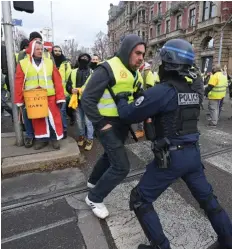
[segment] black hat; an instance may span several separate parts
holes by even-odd
[[[31,34],[30,32],[29,39],[30,43],[32,40],[36,38],[40,38],[42,41],[42,37],[40,33],[36,32],[32,32]]]
[[[29,40],[27,39],[23,39],[20,44],[20,51],[24,49],[25,49],[25,47],[29,46]]]

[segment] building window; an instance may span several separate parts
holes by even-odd
[[[154,29],[150,28],[149,35],[150,39],[154,38],[153,37],[153,30]]]
[[[138,32],[138,36],[140,36],[140,29]]]
[[[202,19],[203,21],[207,20],[216,16],[216,9],[217,7],[214,2],[210,1],[204,1],[203,4],[203,15]]]
[[[196,19],[195,21],[196,14],[196,9],[194,8],[192,9],[190,9],[189,24],[190,28],[191,27],[195,26]]]
[[[166,33],[170,33],[170,20],[167,20],[166,23]]]
[[[154,14],[153,10],[153,8],[150,12],[150,20],[152,20],[153,16],[153,12]]]
[[[142,35],[142,40],[145,41],[145,32],[143,30]]]
[[[157,36],[160,36],[161,32],[161,24],[158,24],[157,27]]]
[[[158,14],[161,14],[162,12],[162,2],[159,2],[158,5]]]
[[[178,31],[181,27],[181,17],[183,16],[179,15],[178,15],[176,19],[176,28]]]

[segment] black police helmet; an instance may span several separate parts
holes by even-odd
[[[169,64],[183,65],[190,66],[190,67],[193,65],[194,61],[195,54],[191,44],[187,41],[182,39],[171,39],[165,43],[160,52],[160,56],[162,61]]]

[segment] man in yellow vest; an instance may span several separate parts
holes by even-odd
[[[66,90],[66,85],[69,77],[71,73],[71,66],[64,55],[63,55],[61,47],[56,45],[52,49],[52,55],[56,66],[60,73],[62,80],[62,82],[66,98],[67,99],[69,95],[69,94]],[[63,123],[64,139],[67,138],[67,117],[66,110],[67,100],[62,106],[61,110],[62,122]]]
[[[36,89],[46,89],[47,95],[48,107],[48,116],[39,118],[31,119],[33,127],[36,140],[37,140],[34,149],[38,150],[48,145],[48,143],[50,140],[54,149],[60,149],[60,145],[58,141],[63,138],[63,130],[60,112],[60,109],[65,101],[64,90],[63,91],[62,80],[60,74],[58,70],[51,59],[43,57],[43,46],[41,42],[35,40],[30,43],[27,51],[28,55],[18,63],[16,70],[15,80],[15,84],[14,101],[17,106],[22,109],[26,110],[27,113],[29,111],[25,109],[25,105],[27,100],[24,96],[24,91],[31,92]],[[40,103],[35,103],[35,106],[40,105]]]
[[[149,88],[154,86],[155,84],[155,78],[151,70],[151,65],[149,63],[145,62],[143,66],[143,67],[140,68],[141,73],[143,80],[143,89],[145,90]],[[138,128],[135,134],[137,138],[141,138],[144,137],[144,131],[143,122],[142,122],[138,124]]]
[[[106,218],[110,214],[103,202],[104,198],[126,177],[130,170],[130,165],[124,145],[126,139],[128,135],[129,126],[120,120],[116,104],[112,94],[118,96],[124,92],[130,92],[126,97],[129,103],[133,101],[134,97],[133,95],[139,82],[139,74],[138,70],[143,61],[145,53],[145,45],[142,39],[136,35],[132,34],[125,37],[116,56],[98,65],[87,83],[81,99],[83,108],[85,113],[93,124],[96,134],[104,149],[104,153],[97,162],[89,179],[87,185],[91,189],[85,200],[96,216],[102,219]]]
[[[212,127],[216,127],[219,117],[219,112],[220,102],[226,95],[226,91],[228,84],[227,78],[222,72],[220,65],[215,65],[212,70],[212,74],[209,80],[208,85],[205,89],[205,96],[208,97],[209,101],[208,105],[210,117],[209,123],[208,125]]]
[[[90,55],[86,53],[82,54],[78,57],[78,68],[74,69],[71,74],[67,83],[66,88],[66,89],[69,94],[78,93],[78,89],[82,87],[83,86],[90,75],[92,71],[89,66],[91,59]],[[78,130],[79,130],[78,145],[79,146],[81,147],[85,145],[85,150],[89,151],[92,149],[93,145],[93,127],[91,122],[85,114],[85,113],[82,107],[82,99],[81,101],[79,97],[79,102],[78,107],[76,111],[77,122]]]

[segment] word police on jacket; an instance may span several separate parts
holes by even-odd
[[[199,97],[198,93],[178,93],[178,105],[194,105],[199,104]]]

